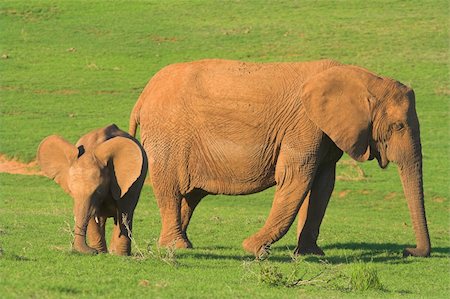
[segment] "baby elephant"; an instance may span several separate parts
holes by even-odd
[[[75,146],[58,136],[54,135],[45,138],[39,146],[37,156],[38,162],[45,175],[52,179],[74,198],[75,234],[73,247],[77,251],[83,253],[107,252],[105,236],[105,222],[108,217],[114,217],[114,230],[110,246],[110,252],[119,255],[129,255],[131,250],[131,235],[133,214],[139,198],[147,172],[148,164],[146,154],[139,142],[114,124],[103,128],[95,130],[81,137]],[[86,232],[88,237],[89,247],[86,242]]]

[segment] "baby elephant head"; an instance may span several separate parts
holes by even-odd
[[[44,139],[39,146],[37,158],[41,168],[46,175],[60,185],[74,199],[75,233],[74,250],[85,253],[93,253],[97,251],[86,244],[86,233],[88,222],[95,214],[100,205],[108,198],[112,198],[116,201],[121,199],[135,182],[145,171],[143,165],[143,152],[136,142],[130,138],[118,136],[105,140],[91,147],[75,146],[58,136],[53,135]]]

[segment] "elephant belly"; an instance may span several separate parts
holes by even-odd
[[[195,154],[190,164],[194,170],[194,176],[196,183],[195,187],[200,188],[212,194],[241,195],[255,193],[275,185],[274,172],[275,168],[275,164],[271,158],[264,154],[268,150],[268,146],[258,146],[241,143],[237,143],[226,140],[215,141],[215,146],[202,151],[202,154]]]
[[[275,185],[274,173],[276,157],[273,153],[274,150],[272,146],[248,144],[218,137],[207,139],[213,142],[208,143],[202,142],[207,138],[200,138],[195,140],[177,139],[166,139],[167,134],[156,129],[152,133],[149,138],[144,138],[144,145],[149,161],[149,170],[154,188],[168,190],[175,188],[184,194],[194,189],[201,189],[211,194],[244,195],[258,192]]]
[[[212,179],[206,179],[200,188],[210,194],[238,195],[244,195],[256,193],[264,190],[275,185],[275,181],[272,175],[272,179],[268,178],[264,180],[252,181],[254,182],[249,181],[227,180],[224,178],[216,180]]]

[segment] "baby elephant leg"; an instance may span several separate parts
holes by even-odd
[[[110,247],[110,253],[117,255],[130,255],[131,253],[132,226],[133,214],[132,212],[126,213],[120,213],[120,211],[115,219],[114,227]]]
[[[96,217],[98,218],[92,217],[89,222],[88,224],[87,231],[89,246],[97,250],[97,252],[104,253],[108,252],[107,251],[107,247],[105,237],[105,229],[106,217]]]

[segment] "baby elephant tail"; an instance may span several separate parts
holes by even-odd
[[[140,116],[141,102],[142,101],[138,100],[133,109],[130,116],[129,127],[129,134],[134,137],[136,137],[137,126],[138,127],[140,123]]]

